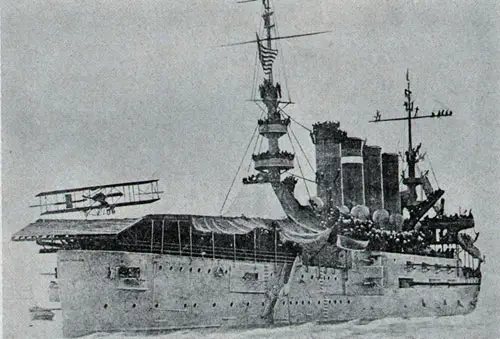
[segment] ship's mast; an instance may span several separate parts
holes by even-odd
[[[408,69],[406,76],[407,83],[407,87],[405,90],[405,96],[407,100],[404,104],[407,113],[408,129],[408,149],[405,154],[408,165],[408,177],[403,179],[403,183],[407,185],[410,193],[410,202],[413,202],[417,200],[416,188],[421,182],[420,178],[416,178],[416,165],[419,160],[418,157],[418,149],[413,149],[412,136],[412,115],[414,108],[414,103],[411,98],[412,91],[411,93],[409,74]],[[416,109],[418,113],[418,106]]]
[[[412,121],[416,119],[448,117],[452,115],[452,111],[444,110],[440,110],[437,114],[433,112],[429,115],[418,115],[419,111],[419,107],[414,107],[414,102],[412,99],[412,93],[410,85],[409,71],[407,69],[406,77],[407,83],[407,87],[405,90],[405,95],[406,101],[404,102],[405,110],[408,116],[401,118],[396,118],[382,119],[379,110],[371,122],[376,122],[395,121],[406,120],[408,124],[408,148],[405,154],[405,158],[408,165],[408,176],[403,178],[403,183],[408,187],[409,193],[409,200],[408,205],[413,205],[417,204],[417,194],[416,190],[417,186],[422,185],[423,181],[421,177],[417,177],[416,172],[416,165],[422,158],[419,153],[421,144],[414,148],[412,138]]]
[[[265,0],[263,1],[264,7],[264,12],[262,16],[264,21],[264,28],[266,31],[266,38],[267,48],[272,49],[272,45],[271,41],[272,35],[271,29],[275,26],[271,23],[271,17],[273,14],[273,12],[271,12],[270,4],[270,0]],[[271,70],[268,75],[268,78],[271,83],[273,82],[273,78],[272,67]]]
[[[253,154],[255,169],[260,172],[257,176],[253,175],[242,180],[246,184],[262,183],[269,182],[273,184],[280,182],[280,177],[282,173],[294,168],[294,161],[295,155],[289,152],[280,150],[278,139],[288,133],[288,126],[290,122],[290,117],[282,118],[280,112],[288,105],[293,103],[289,101],[282,101],[282,89],[280,84],[276,80],[273,75],[273,63],[278,54],[278,50],[273,47],[273,41],[277,40],[297,38],[327,33],[332,31],[323,31],[282,36],[273,36],[272,33],[275,26],[272,20],[273,14],[270,0],[262,0],[264,10],[262,16],[264,23],[264,36],[260,39],[257,33],[256,40],[253,40],[223,45],[221,47],[240,45],[253,43],[257,43],[258,53],[259,60],[265,75],[263,81],[259,86],[260,99],[254,98],[250,101],[262,102],[266,106],[267,116],[265,120],[259,120],[259,134],[268,139],[268,150],[258,154]],[[257,0],[243,0],[238,3],[253,2]],[[283,107],[278,106],[283,103]]]
[[[259,87],[260,96],[267,109],[267,119],[259,121],[259,133],[264,137],[268,139],[268,149],[266,152],[254,155],[255,169],[259,171],[264,179],[260,182],[268,182],[275,183],[279,182],[281,173],[294,167],[293,163],[294,155],[287,152],[281,152],[279,145],[279,138],[286,134],[289,121],[288,119],[282,119],[279,110],[279,104],[281,97],[281,85],[274,82],[273,71],[273,63],[278,54],[278,50],[273,47],[272,41],[278,37],[272,37],[272,29],[275,25],[272,21],[273,12],[270,5],[270,0],[263,0],[264,10],[262,17],[264,22],[265,38],[261,41],[257,35],[257,45],[260,62],[264,71],[265,77],[262,83]]]

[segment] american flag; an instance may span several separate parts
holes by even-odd
[[[259,57],[263,70],[266,75],[269,75],[272,71],[272,65],[278,53],[278,50],[266,47],[262,44],[258,36],[257,35],[257,40]]]

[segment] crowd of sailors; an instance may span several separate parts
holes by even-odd
[[[277,123],[276,122],[272,122],[268,119],[259,119],[258,122],[259,127],[261,125],[273,123]],[[282,119],[280,119],[278,123],[282,124],[283,125],[287,126],[290,122],[291,121],[289,117]]]
[[[432,117],[450,116],[452,116],[453,112],[450,110],[439,110],[437,113],[433,112],[431,113]]]
[[[471,219],[473,218],[472,209],[457,213],[453,214],[455,215],[449,215],[439,214],[435,217],[441,221],[457,221],[461,219]],[[429,220],[433,219],[428,217],[430,216],[425,216],[423,220],[425,221]]]
[[[365,221],[352,218],[342,218],[340,233],[351,238],[364,241],[369,241],[367,249],[393,252],[453,258],[456,251],[452,248],[442,248],[434,249],[429,245],[456,243],[456,234],[441,230],[437,240],[435,230],[422,227],[407,231],[398,231],[378,228],[376,224],[368,220]]]
[[[294,154],[286,151],[282,151],[278,153],[271,153],[267,150],[266,152],[258,154],[253,154],[252,157],[254,161],[262,160],[266,160],[276,158],[285,158],[291,160],[295,159],[294,158]]]
[[[251,184],[262,183],[267,182],[267,179],[265,175],[261,173],[259,173],[255,175],[249,175],[251,176],[242,179],[243,184]]]
[[[263,80],[263,84],[259,85],[259,92],[262,99],[266,99],[266,96],[270,96],[272,98],[282,98],[282,91],[280,83],[277,82],[275,86],[273,86],[273,83],[268,79],[264,78]]]

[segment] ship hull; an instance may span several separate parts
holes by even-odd
[[[240,328],[295,324],[314,321],[327,323],[361,319],[375,319],[387,317],[415,317],[465,314],[474,310],[480,287],[480,278],[465,278],[456,259],[450,259],[380,252],[362,252],[346,251],[346,265],[342,267],[305,266],[299,257],[293,263],[254,262],[205,258],[194,258],[178,255],[106,251],[60,250],[58,254],[58,276],[63,317],[63,332],[65,337],[76,337],[94,332],[172,330],[195,328]],[[366,256],[374,259],[366,266]]]

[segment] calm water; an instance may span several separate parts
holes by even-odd
[[[389,318],[366,323],[356,320],[346,323],[331,325],[319,325],[314,323],[269,329],[236,330],[223,332],[211,330],[203,331],[184,331],[166,334],[96,333],[83,338],[99,338],[103,337],[116,339],[125,337],[130,338],[159,338],[163,339],[186,338],[325,338],[494,338],[500,338],[500,326],[497,285],[500,280],[492,265],[484,266],[484,278],[478,308],[471,315],[435,318],[415,318],[409,319]],[[32,245],[9,244],[5,251],[10,255],[4,257],[4,338],[62,338],[62,326],[61,313],[57,310],[53,321],[31,321],[28,309],[35,305],[54,307],[59,305],[48,303],[47,288],[52,276],[41,276],[39,272],[49,272],[54,268],[55,255],[34,255],[35,249]]]

